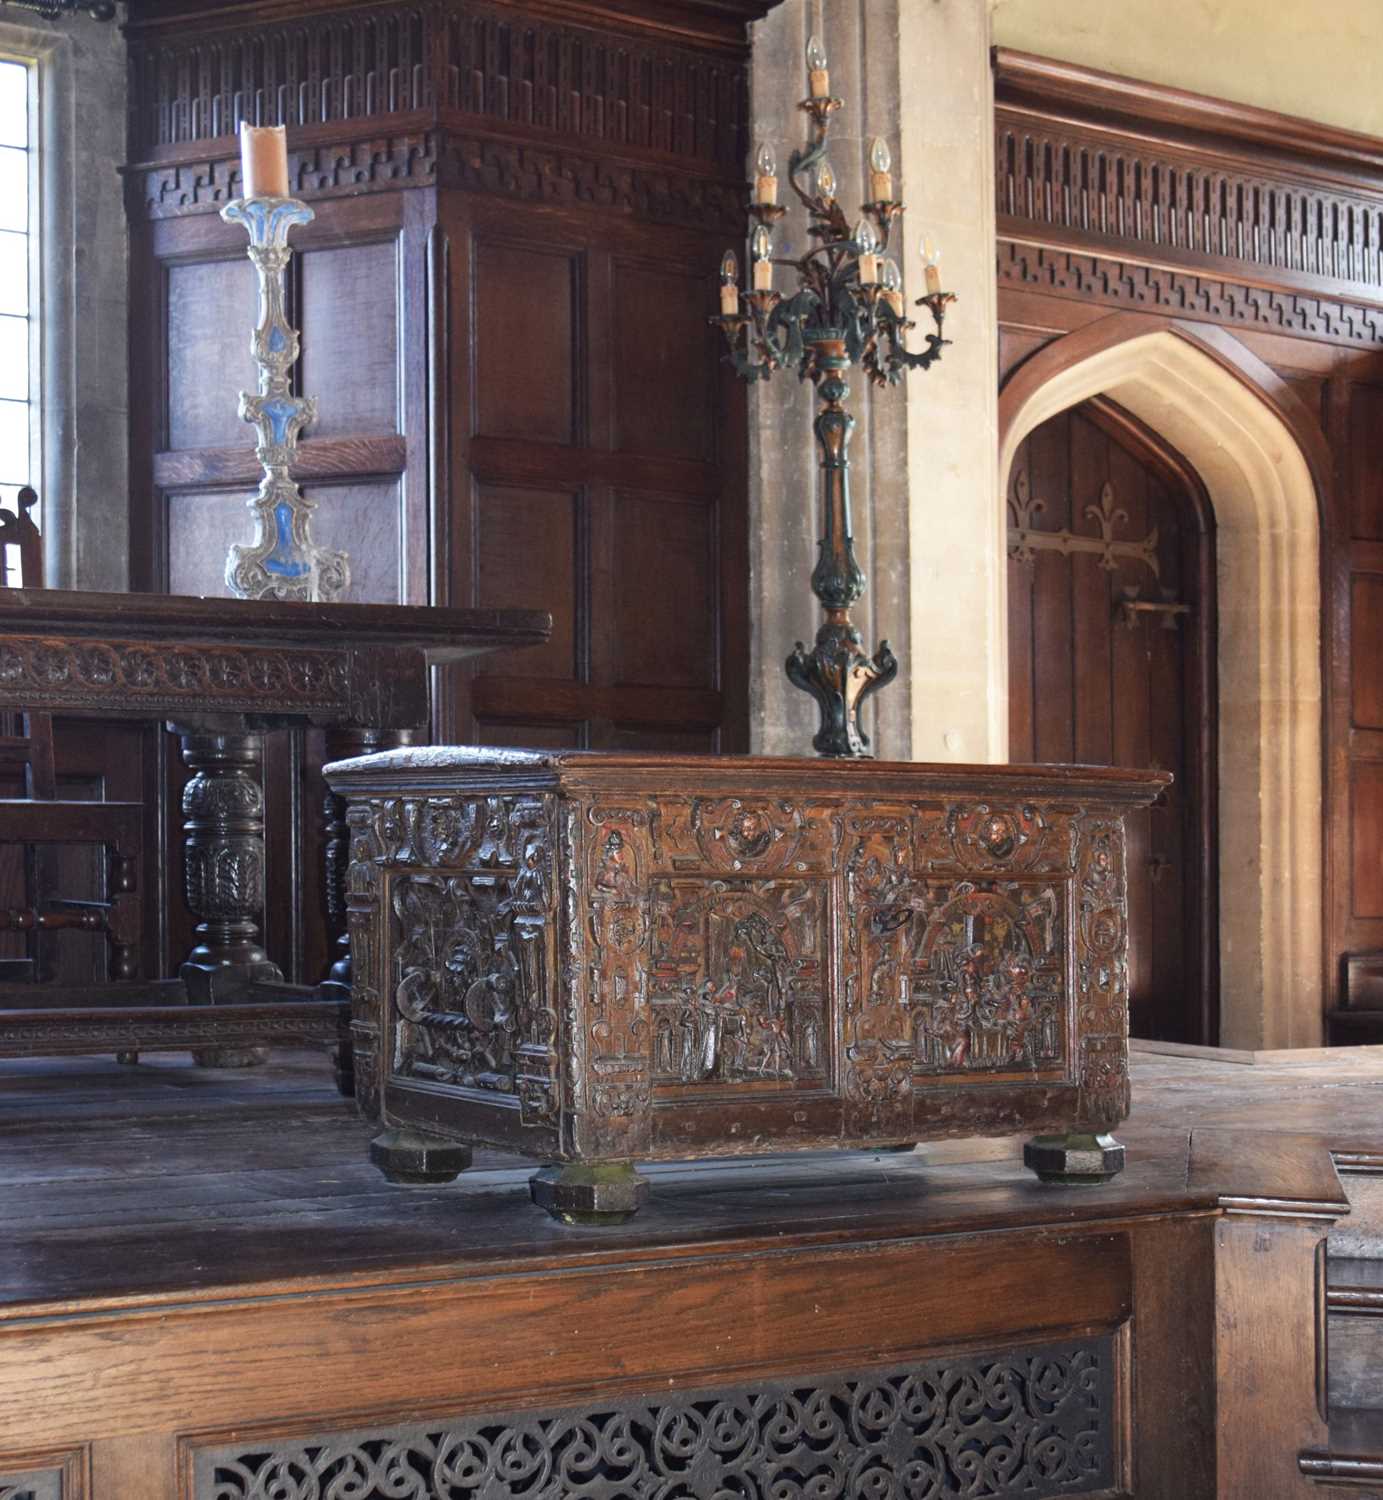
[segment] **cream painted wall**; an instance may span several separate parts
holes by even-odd
[[[1379,59],[1383,54],[1383,0],[991,0],[994,44],[1383,136],[1383,90],[1380,86]]]

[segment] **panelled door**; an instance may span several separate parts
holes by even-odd
[[[1018,451],[1009,479],[1010,758],[1015,762],[1076,763],[1165,769],[1176,778],[1158,805],[1129,819],[1129,870],[1131,1031],[1137,1037],[1212,1045],[1218,1040],[1215,795],[1216,694],[1213,518],[1196,472],[1129,414],[1101,397],[1060,414],[1035,429]]]

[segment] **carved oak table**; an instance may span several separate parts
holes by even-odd
[[[629,1215],[645,1194],[635,1160],[896,1144],[956,1135],[1034,1133],[1025,1158],[1043,1179],[1104,1181],[1123,1167],[1123,1149],[1107,1132],[1128,1114],[1124,811],[1150,803],[1169,779],[1164,773],[1087,768],[931,765],[437,748],[395,749],[327,766],[327,781],[346,801],[350,843],[348,901],[356,990],[353,1030],[360,1106],[382,1126],[371,1155],[393,1181],[448,1181],[470,1163],[470,1143],[486,1143],[551,1163],[532,1179],[535,1200],[571,1222]]]
[[[199,922],[196,945],[174,982],[103,986],[99,995],[37,1010],[0,1007],[0,1056],[188,1046],[226,1063],[246,1044],[338,1037],[349,984],[349,956],[345,949],[320,990],[288,985],[260,943],[258,919],[264,900],[264,797],[256,778],[263,730],[295,725],[326,727],[330,753],[339,755],[407,741],[429,718],[429,666],[547,639],[551,618],[539,612],[256,601],[50,590],[0,589],[0,706],[99,718],[164,719],[181,738],[182,758],[194,773],[184,792],[186,897]],[[328,879],[340,917],[345,926],[338,881]]]

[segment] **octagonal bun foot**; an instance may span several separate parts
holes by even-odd
[[[542,1169],[530,1179],[530,1191],[534,1202],[559,1221],[574,1225],[610,1225],[625,1222],[645,1203],[649,1192],[649,1182],[638,1173],[630,1162],[583,1165],[552,1166]]]
[[[1126,1149],[1110,1134],[1071,1132],[1064,1134],[1035,1136],[1024,1145],[1024,1163],[1042,1182],[1063,1185],[1094,1185],[1107,1182],[1124,1170]]]
[[[389,1182],[405,1186],[445,1185],[472,1165],[472,1150],[470,1146],[406,1128],[389,1128],[371,1140],[369,1150],[371,1160]]]

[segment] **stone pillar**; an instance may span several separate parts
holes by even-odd
[[[904,272],[910,295],[921,279],[917,250],[923,232],[933,236],[942,252],[942,285],[960,298],[947,317],[947,333],[956,341],[926,378],[910,377],[907,390],[907,459],[910,550],[912,671],[911,755],[914,759],[976,762],[1008,759],[1007,621],[1005,615],[1006,526],[997,475],[997,335],[992,84],[987,0],[899,0],[899,63],[902,79],[900,131],[910,245]]]
[[[809,755],[819,716],[811,698],[788,682],[782,665],[798,639],[810,644],[823,617],[809,585],[822,529],[820,478],[812,423],[818,407],[812,388],[785,371],[750,393],[751,593],[751,729],[754,753]],[[791,207],[775,238],[778,255],[804,254],[806,216],[787,188],[787,159],[807,142],[808,118],[797,108],[807,89],[805,47],[811,31],[821,34],[829,58],[832,91],[847,101],[832,121],[830,157],[839,181],[838,197],[853,224],[863,201],[867,152],[873,135],[882,135],[898,153],[898,4],[891,0],[787,0],[753,28],[754,45],[751,150],[767,139],[777,154],[783,202]],[[905,401],[902,391],[875,392],[859,370],[850,372],[848,407],[857,423],[850,450],[855,549],[869,587],[852,614],[870,654],[886,638],[902,663],[899,678],[872,699],[862,716],[876,756],[909,759],[911,652],[905,450]],[[787,274],[780,271],[780,292],[789,293]]]
[[[863,200],[867,151],[875,134],[889,140],[908,210],[889,249],[900,263],[910,299],[922,295],[921,239],[925,228],[943,245],[946,287],[961,295],[947,328],[958,341],[931,372],[913,372],[900,387],[876,391],[855,371],[847,404],[858,422],[851,452],[856,554],[870,582],[854,617],[871,652],[886,638],[902,663],[898,679],[873,698],[864,716],[877,756],[896,759],[983,760],[1006,756],[1006,645],[998,570],[1004,566],[1002,511],[997,495],[996,326],[992,165],[992,109],[986,0],[785,0],[754,28],[751,149],[762,139],[774,145],[789,214],[778,230],[779,255],[804,252],[804,212],[786,195],[786,160],[806,139],[806,117],[796,108],[806,89],[804,50],[810,31],[821,33],[830,61],[832,90],[846,102],[831,124],[831,156],[848,218]],[[817,407],[810,390],[785,373],[751,390],[751,728],[754,753],[809,755],[817,714],[812,701],[785,679],[782,663],[798,639],[810,642],[821,619],[809,582],[821,529],[819,480],[811,423]],[[919,335],[931,321],[919,310]]]

